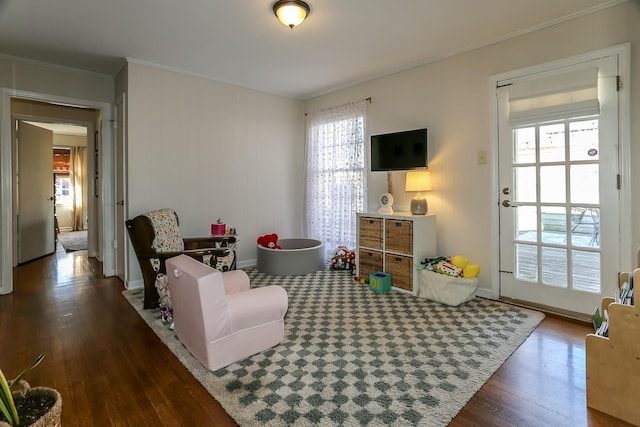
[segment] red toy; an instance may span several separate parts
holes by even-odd
[[[268,248],[273,249],[281,249],[281,248],[277,243],[278,239],[278,235],[274,233],[273,234],[269,234],[258,237],[257,241],[258,245]]]
[[[355,251],[350,250],[345,246],[340,246],[334,250],[331,260],[331,270],[337,270],[342,269],[349,270],[353,272],[355,268]]]

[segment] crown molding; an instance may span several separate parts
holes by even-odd
[[[36,60],[4,54],[0,53],[0,59],[32,65],[35,65],[63,71],[75,72],[87,75],[98,78],[112,80],[114,79],[114,76],[107,74],[90,71],[82,69],[59,65]]]
[[[432,63],[463,54],[468,52],[486,47],[514,38],[550,27],[618,5],[630,1],[628,0],[611,0],[604,3],[573,13],[530,27],[510,33],[488,40],[484,42],[472,45],[440,55],[434,56],[390,70],[337,86],[305,96],[301,99],[305,101],[337,91],[398,73]]]

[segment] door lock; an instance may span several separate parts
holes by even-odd
[[[502,193],[505,195],[507,195],[511,194],[511,189],[509,187],[505,187],[502,189]]]

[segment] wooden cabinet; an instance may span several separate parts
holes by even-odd
[[[392,286],[398,290],[416,293],[418,286],[418,273],[413,264],[418,264],[426,258],[437,256],[436,249],[436,215],[423,215],[415,216],[408,212],[398,212],[393,214],[365,213],[358,213],[357,248],[357,276],[367,278],[373,273],[379,271],[390,273],[392,277]]]
[[[602,302],[601,313],[607,308],[609,320],[608,337],[591,334],[586,337],[586,394],[588,406],[635,425],[640,425],[640,409],[638,405],[638,396],[640,392],[640,339],[640,311],[637,305],[627,305],[615,303],[613,298],[604,298]],[[634,289],[640,282],[640,269],[636,269],[633,274],[634,280]],[[626,280],[622,276],[621,281]]]

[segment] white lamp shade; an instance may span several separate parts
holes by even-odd
[[[408,171],[406,174],[405,190],[408,192],[432,191],[432,184],[430,172],[426,171]]]

